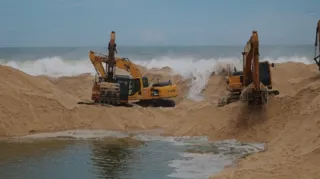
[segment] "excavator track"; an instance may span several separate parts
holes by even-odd
[[[137,104],[143,107],[175,107],[175,101],[168,99],[156,99],[152,100],[139,100],[141,101],[134,103]]]
[[[222,98],[218,101],[218,107],[221,107],[229,104],[240,100],[244,102],[245,102],[249,101],[248,105],[249,104],[253,104],[250,101],[255,101],[253,100],[260,101],[257,98],[257,96],[264,96],[263,99],[267,104],[268,100],[269,97],[279,95],[280,92],[277,90],[267,90],[265,94],[261,95],[262,94],[258,95],[253,94],[253,95],[250,94],[245,97],[239,93],[232,93]],[[261,97],[260,100],[262,102],[263,102]],[[259,102],[256,102],[256,104],[259,104]]]

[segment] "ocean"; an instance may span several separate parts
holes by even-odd
[[[168,66],[175,72],[186,78],[194,80],[190,89],[190,97],[194,96],[202,91],[212,72],[229,63],[241,69],[242,65],[242,57],[241,53],[244,46],[188,46],[180,47],[176,46],[158,47],[131,47],[119,46],[117,55],[121,57],[127,57],[138,65],[142,65],[148,68],[156,67],[160,68]],[[90,73],[95,74],[95,71],[88,57],[88,52],[92,50],[99,53],[108,54],[107,47],[11,47],[9,48],[0,48],[0,64],[11,66],[29,74],[34,75],[45,75],[58,77],[76,75],[84,73]],[[310,63],[314,63],[312,59],[314,56],[314,47],[311,45],[279,46],[266,46],[260,45],[260,60],[267,60],[271,62],[278,63],[291,61],[295,62]]]

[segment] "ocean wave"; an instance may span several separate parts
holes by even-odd
[[[216,72],[224,68],[229,64],[233,67],[241,70],[242,64],[242,60],[238,57],[220,58],[202,59],[198,59],[191,57],[177,57],[163,56],[161,57],[153,58],[149,60],[132,60],[135,64],[141,65],[149,69],[154,68],[170,67],[175,73],[180,75],[187,79],[193,79],[189,91],[189,98],[194,100],[201,101],[202,99],[200,93],[207,83],[213,71]],[[91,60],[67,60],[57,56],[43,58],[30,61],[0,61],[1,65],[6,65],[20,70],[31,75],[45,75],[54,77],[65,76],[72,76],[87,73],[95,74],[95,71],[90,61]],[[300,57],[294,56],[292,57],[279,57],[275,59],[267,57],[262,58],[261,61],[267,60],[274,63],[280,63],[292,61],[293,62],[301,62],[309,65],[312,61],[305,57]]]

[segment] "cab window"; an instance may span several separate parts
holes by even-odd
[[[147,77],[143,77],[142,80],[143,86],[144,88],[149,86],[148,79]]]

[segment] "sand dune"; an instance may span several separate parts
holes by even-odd
[[[266,142],[268,147],[265,152],[249,156],[239,162],[237,168],[228,168],[213,178],[320,178],[320,117],[320,74],[315,65],[308,65],[290,62],[276,65],[272,70],[273,76],[274,88],[280,90],[280,95],[270,99],[268,106],[263,111],[253,111],[247,108],[239,102],[219,108],[215,106],[220,96],[226,94],[223,76],[215,74],[211,77],[202,93],[206,100],[199,102],[195,102],[185,98],[191,81],[173,73],[170,68],[148,70],[140,67],[145,75],[151,80],[155,75],[164,80],[171,80],[181,86],[181,96],[177,99],[178,105],[173,109],[151,108],[102,107],[98,106],[86,106],[78,105],[77,102],[83,99],[90,99],[91,87],[93,78],[89,73],[71,77],[52,78],[40,76],[31,76],[15,69],[0,65],[0,101],[0,137],[25,135],[29,133],[47,131],[55,131],[78,128],[87,129],[97,129],[128,130],[161,128],[165,131],[165,135],[207,135],[212,140],[217,140],[235,138],[242,141]]]

